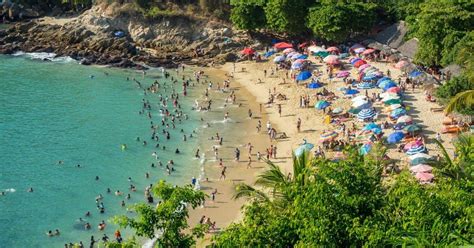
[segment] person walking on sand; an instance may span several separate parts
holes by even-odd
[[[281,116],[282,110],[281,105],[282,104],[278,104],[278,111],[280,118]]]
[[[272,150],[273,158],[276,159],[277,148],[276,145],[274,146],[273,147],[273,152]]]
[[[300,132],[301,126],[301,120],[299,117],[297,120],[296,128],[297,126],[297,131]]]
[[[226,168],[228,167],[224,166],[221,172],[221,175],[219,179],[222,180],[220,179],[224,179],[225,181],[226,177],[226,173],[225,175],[226,171]]]
[[[260,120],[258,120],[256,128],[257,128],[257,132],[258,134],[261,130],[262,125]]]
[[[251,168],[252,158],[250,154],[249,154],[248,158],[247,169]]]

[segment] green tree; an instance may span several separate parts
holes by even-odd
[[[231,3],[232,7],[231,12],[230,19],[235,26],[240,29],[252,31],[258,29],[265,27],[266,22],[264,8],[266,1],[264,0],[248,0],[250,1],[242,0],[232,0]]]
[[[468,77],[464,75],[462,75],[453,78],[437,89],[436,94],[440,99],[441,103],[448,104],[449,106],[447,112],[455,111],[462,114],[470,115],[474,115],[474,111],[472,107],[473,102],[472,97],[472,89],[474,89],[474,81],[468,79]]]
[[[308,0],[268,0],[268,1],[265,7],[265,14],[267,22],[267,27],[273,31],[283,33],[296,34],[300,34],[306,31],[305,20],[307,14],[308,8]]]
[[[175,187],[161,180],[153,187],[152,192],[160,199],[160,203],[156,207],[145,204],[138,204],[133,207],[137,214],[136,219],[125,216],[118,216],[114,219],[121,227],[130,227],[135,231],[138,236],[144,236],[150,238],[157,238],[157,245],[160,247],[190,247],[195,243],[194,238],[199,237],[203,234],[204,229],[199,226],[192,229],[192,233],[185,233],[184,230],[188,228],[187,220],[189,208],[195,208],[203,203],[205,196],[203,192],[194,190],[190,185],[182,187]]]

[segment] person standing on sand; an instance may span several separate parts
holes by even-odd
[[[224,166],[221,172],[221,175],[219,179],[222,180],[220,179],[224,179],[225,181],[226,177],[226,173],[225,175],[226,169],[228,167]]]
[[[260,120],[259,119],[256,127],[257,128],[257,132],[258,134],[261,130],[262,125]]]
[[[250,154],[249,154],[248,158],[247,169],[251,168],[252,158]]]
[[[297,126],[297,131],[300,132],[301,126],[301,120],[302,119],[298,118],[296,126]]]
[[[281,116],[282,110],[281,105],[282,104],[278,104],[278,111],[280,118]]]
[[[277,148],[276,145],[274,146],[273,147],[273,152],[272,150],[273,158],[276,159]]]

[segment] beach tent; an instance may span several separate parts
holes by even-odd
[[[276,49],[280,49],[293,48],[293,45],[289,43],[284,42],[280,42],[275,44],[274,45],[274,46]]]
[[[316,108],[321,110],[322,109],[328,108],[326,107],[330,106],[330,102],[324,100],[320,100],[322,101],[318,101],[315,105],[315,109]]]
[[[327,56],[322,60],[328,64],[333,65],[339,64],[340,63],[339,58],[338,56],[334,55],[329,55]]]
[[[311,82],[313,83],[308,84],[308,88],[311,89],[317,89],[322,87],[322,85],[316,82]]]
[[[402,140],[404,137],[405,136],[403,132],[395,132],[391,134],[387,137],[387,142],[390,144],[396,143]]]
[[[244,48],[241,52],[241,54],[247,55],[251,55],[255,54],[255,50],[251,48],[247,47],[248,48]]]
[[[296,79],[299,81],[303,81],[308,79],[311,78],[312,75],[311,72],[307,71],[303,71],[299,73]]]

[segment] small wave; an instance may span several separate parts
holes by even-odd
[[[16,189],[12,188],[10,188],[8,189],[3,190],[6,192],[12,193],[16,192]]]
[[[40,60],[45,61],[45,60],[54,62],[65,63],[75,62],[75,60],[68,56],[64,56],[58,57],[55,53],[37,52],[27,53],[20,51],[13,54],[11,55],[14,56],[22,56],[35,60]]]

